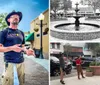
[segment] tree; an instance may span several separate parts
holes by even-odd
[[[71,9],[72,8],[72,4],[71,0],[63,0],[63,4],[64,4],[63,8],[65,12],[65,14],[67,14],[67,10],[70,8]]]
[[[84,1],[82,0],[79,2],[83,5],[84,5]]]
[[[51,12],[52,10],[54,13],[55,20],[56,19],[56,15],[58,10],[59,10],[59,4],[60,0],[51,0],[50,3]]]
[[[5,18],[7,15],[7,13],[3,13],[1,14],[0,15],[0,30],[2,30],[6,28],[7,26],[7,22],[6,24]]]
[[[100,8],[100,0],[84,0],[89,3],[87,5],[91,6],[93,9],[95,14],[96,10],[96,9]],[[83,3],[83,0],[81,0],[81,3]]]
[[[64,53],[67,54],[67,58],[70,52],[71,52],[72,48],[70,44],[66,43],[63,47],[64,47]]]
[[[86,47],[93,52],[93,53],[96,57],[98,53],[99,55],[100,51],[100,44],[98,43],[86,43],[85,46]]]
[[[63,8],[66,10],[68,10],[70,8],[71,10],[72,6],[72,1],[70,0],[64,0],[63,3],[64,4]]]

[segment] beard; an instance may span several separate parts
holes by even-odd
[[[16,21],[15,21],[11,23],[14,25],[18,25],[20,23]]]

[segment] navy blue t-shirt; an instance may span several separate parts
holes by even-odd
[[[22,44],[20,45],[25,44],[24,33],[21,31],[17,29],[6,28],[6,29],[0,32],[0,43],[3,44],[4,47],[7,47],[12,46],[16,44]],[[24,53],[20,52],[8,51],[10,52],[5,52],[4,54],[4,58],[5,62],[16,63],[22,63],[24,61],[23,54]]]

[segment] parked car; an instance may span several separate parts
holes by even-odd
[[[96,58],[96,62],[100,62],[100,57],[96,57],[95,60]]]
[[[82,67],[84,68],[89,67],[90,63],[94,61],[95,61],[95,59],[90,57],[83,57],[81,58],[82,62]],[[76,66],[76,61],[75,63],[76,59],[77,58],[73,59],[73,66]]]
[[[56,76],[60,75],[60,66],[59,59],[53,56],[51,56],[50,59],[50,72],[51,76]]]
[[[60,75],[60,63],[58,58],[54,56],[50,56],[50,72],[51,76],[56,76]],[[65,70],[66,74],[67,74],[71,73],[72,67],[72,63],[71,65],[70,61],[64,59],[65,61]]]

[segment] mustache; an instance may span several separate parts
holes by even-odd
[[[16,17],[14,20],[18,20]]]
[[[18,25],[20,23],[18,22],[13,22],[12,24],[14,25]]]

